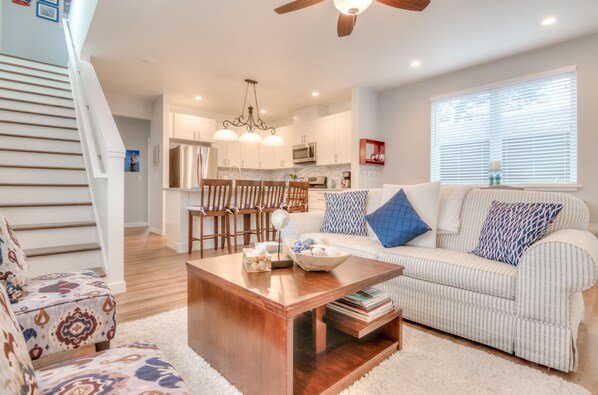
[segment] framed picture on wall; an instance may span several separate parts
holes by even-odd
[[[125,172],[139,172],[140,170],[140,161],[139,163],[140,155],[140,151],[138,150],[126,150],[124,169]]]
[[[36,13],[37,17],[55,22],[58,22],[59,12],[58,8],[38,1]]]

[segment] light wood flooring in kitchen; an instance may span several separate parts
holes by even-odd
[[[127,292],[117,295],[117,311],[119,323],[142,318],[163,312],[186,306],[187,302],[187,280],[185,262],[188,260],[199,259],[199,252],[195,252],[190,256],[186,254],[178,254],[171,249],[167,248],[165,238],[148,232],[146,228],[131,228],[125,230],[125,279],[127,283]],[[580,352],[579,371],[569,374],[563,373],[538,366],[492,348],[409,322],[404,324],[460,344],[485,351],[504,359],[531,367],[582,385],[592,393],[598,393],[598,285],[583,293],[587,311],[580,327],[578,345]],[[223,254],[227,250],[206,250],[203,257],[208,257]]]

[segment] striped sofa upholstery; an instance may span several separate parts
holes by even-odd
[[[406,319],[488,345],[536,363],[567,372],[576,370],[578,365],[577,334],[583,314],[583,300],[580,292],[594,285],[598,274],[598,240],[588,231],[589,211],[584,202],[571,195],[556,193],[487,189],[471,189],[465,198],[461,214],[461,227],[457,235],[438,235],[436,250],[410,246],[386,249],[372,237],[372,231],[367,237],[319,233],[324,214],[316,212],[291,214],[291,223],[283,232],[283,236],[298,237],[326,238],[338,248],[362,257],[380,260],[405,266],[404,275],[381,285],[403,309]],[[547,236],[532,246],[523,256],[518,267],[481,258],[468,253],[476,246],[487,213],[493,200],[508,202],[553,202],[563,204],[563,209],[548,231]],[[380,204],[382,189],[371,189],[368,196],[367,213],[373,212]]]

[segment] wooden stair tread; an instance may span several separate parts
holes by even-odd
[[[50,125],[44,124],[34,123],[15,121],[0,119],[0,123],[16,124],[37,127],[43,127],[59,129],[68,130],[78,130],[78,128],[77,127],[73,127],[56,125]]]
[[[90,206],[93,204],[90,202],[71,202],[69,203],[13,203],[15,204],[7,203],[0,203],[0,208],[23,208],[44,207],[58,207],[81,206]]]
[[[12,98],[4,96],[0,93],[0,99],[5,100],[9,100],[15,102],[36,105],[50,107],[60,108],[64,109],[75,110],[74,106],[69,106],[54,104],[47,103],[29,100]],[[0,90],[3,89],[10,90],[7,88],[0,88]]]
[[[42,88],[52,89],[67,92],[71,92],[71,89],[62,88],[56,87],[49,85],[39,84],[21,80],[8,78],[0,77],[0,80],[9,82],[22,84],[39,87]]]
[[[75,120],[76,120],[76,117],[72,116],[61,115],[55,114],[39,113],[41,112],[23,110],[15,109],[0,107],[0,111],[12,112],[17,113],[31,115],[48,116],[46,117],[61,118]]]
[[[80,244],[48,247],[27,249],[24,250],[24,251],[28,258],[34,257],[54,255],[72,253],[100,250],[101,248],[99,244],[95,243],[88,243],[84,244]]]
[[[12,225],[12,229],[15,231],[23,231],[37,230],[56,229],[71,228],[80,227],[85,227],[96,226],[96,223],[93,221],[83,221],[81,222],[69,222],[59,223],[39,224],[17,225]]]
[[[88,187],[88,184],[84,183],[85,184],[57,184],[37,183],[0,183],[0,186],[5,187]]]
[[[39,61],[26,58],[0,52],[0,55],[6,57],[22,60],[30,62],[35,64],[44,65],[55,67],[64,70],[64,75],[68,75],[68,68],[65,66],[54,64],[52,63]],[[12,65],[21,66],[18,64],[12,63],[8,63]],[[35,70],[45,71],[47,71],[43,69],[37,69]]]
[[[0,71],[7,73],[23,76],[28,77],[36,78],[54,82],[69,84],[71,82],[60,79],[51,78],[29,73],[19,72],[11,70],[8,70],[0,69]],[[45,70],[35,69],[31,68],[13,64],[9,64],[12,66],[17,67],[21,67],[25,68],[29,70],[43,71]],[[61,75],[63,74],[53,73],[52,74]],[[5,64],[7,63],[1,62],[0,61],[1,64]],[[67,75],[62,75],[65,76]]]
[[[0,133],[0,136],[17,138],[32,139],[52,140],[53,141],[74,142],[75,142],[79,143],[80,141],[78,138],[76,139],[61,138],[53,137],[40,136],[24,135],[9,133]]]
[[[69,98],[57,95],[52,95],[52,94],[36,92],[27,91],[10,87],[0,87],[0,90],[7,90],[15,92],[30,94],[35,95],[48,97],[66,100],[73,102],[73,98]]]
[[[0,151],[20,152],[27,153],[47,154],[60,155],[64,155],[81,156],[84,154],[80,153],[66,152],[60,151],[56,151],[34,150],[26,149],[8,148],[4,148],[0,147]]]
[[[46,170],[56,170],[79,171],[84,171],[85,169],[86,168],[78,167],[68,167],[48,166],[44,166],[22,165],[10,165],[0,164],[0,168],[6,168],[23,169]]]

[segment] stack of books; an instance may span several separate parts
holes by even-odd
[[[371,287],[366,289],[346,296],[328,304],[327,307],[332,310],[363,321],[368,322],[372,321],[393,310],[395,306],[391,298],[384,292],[375,288]]]

